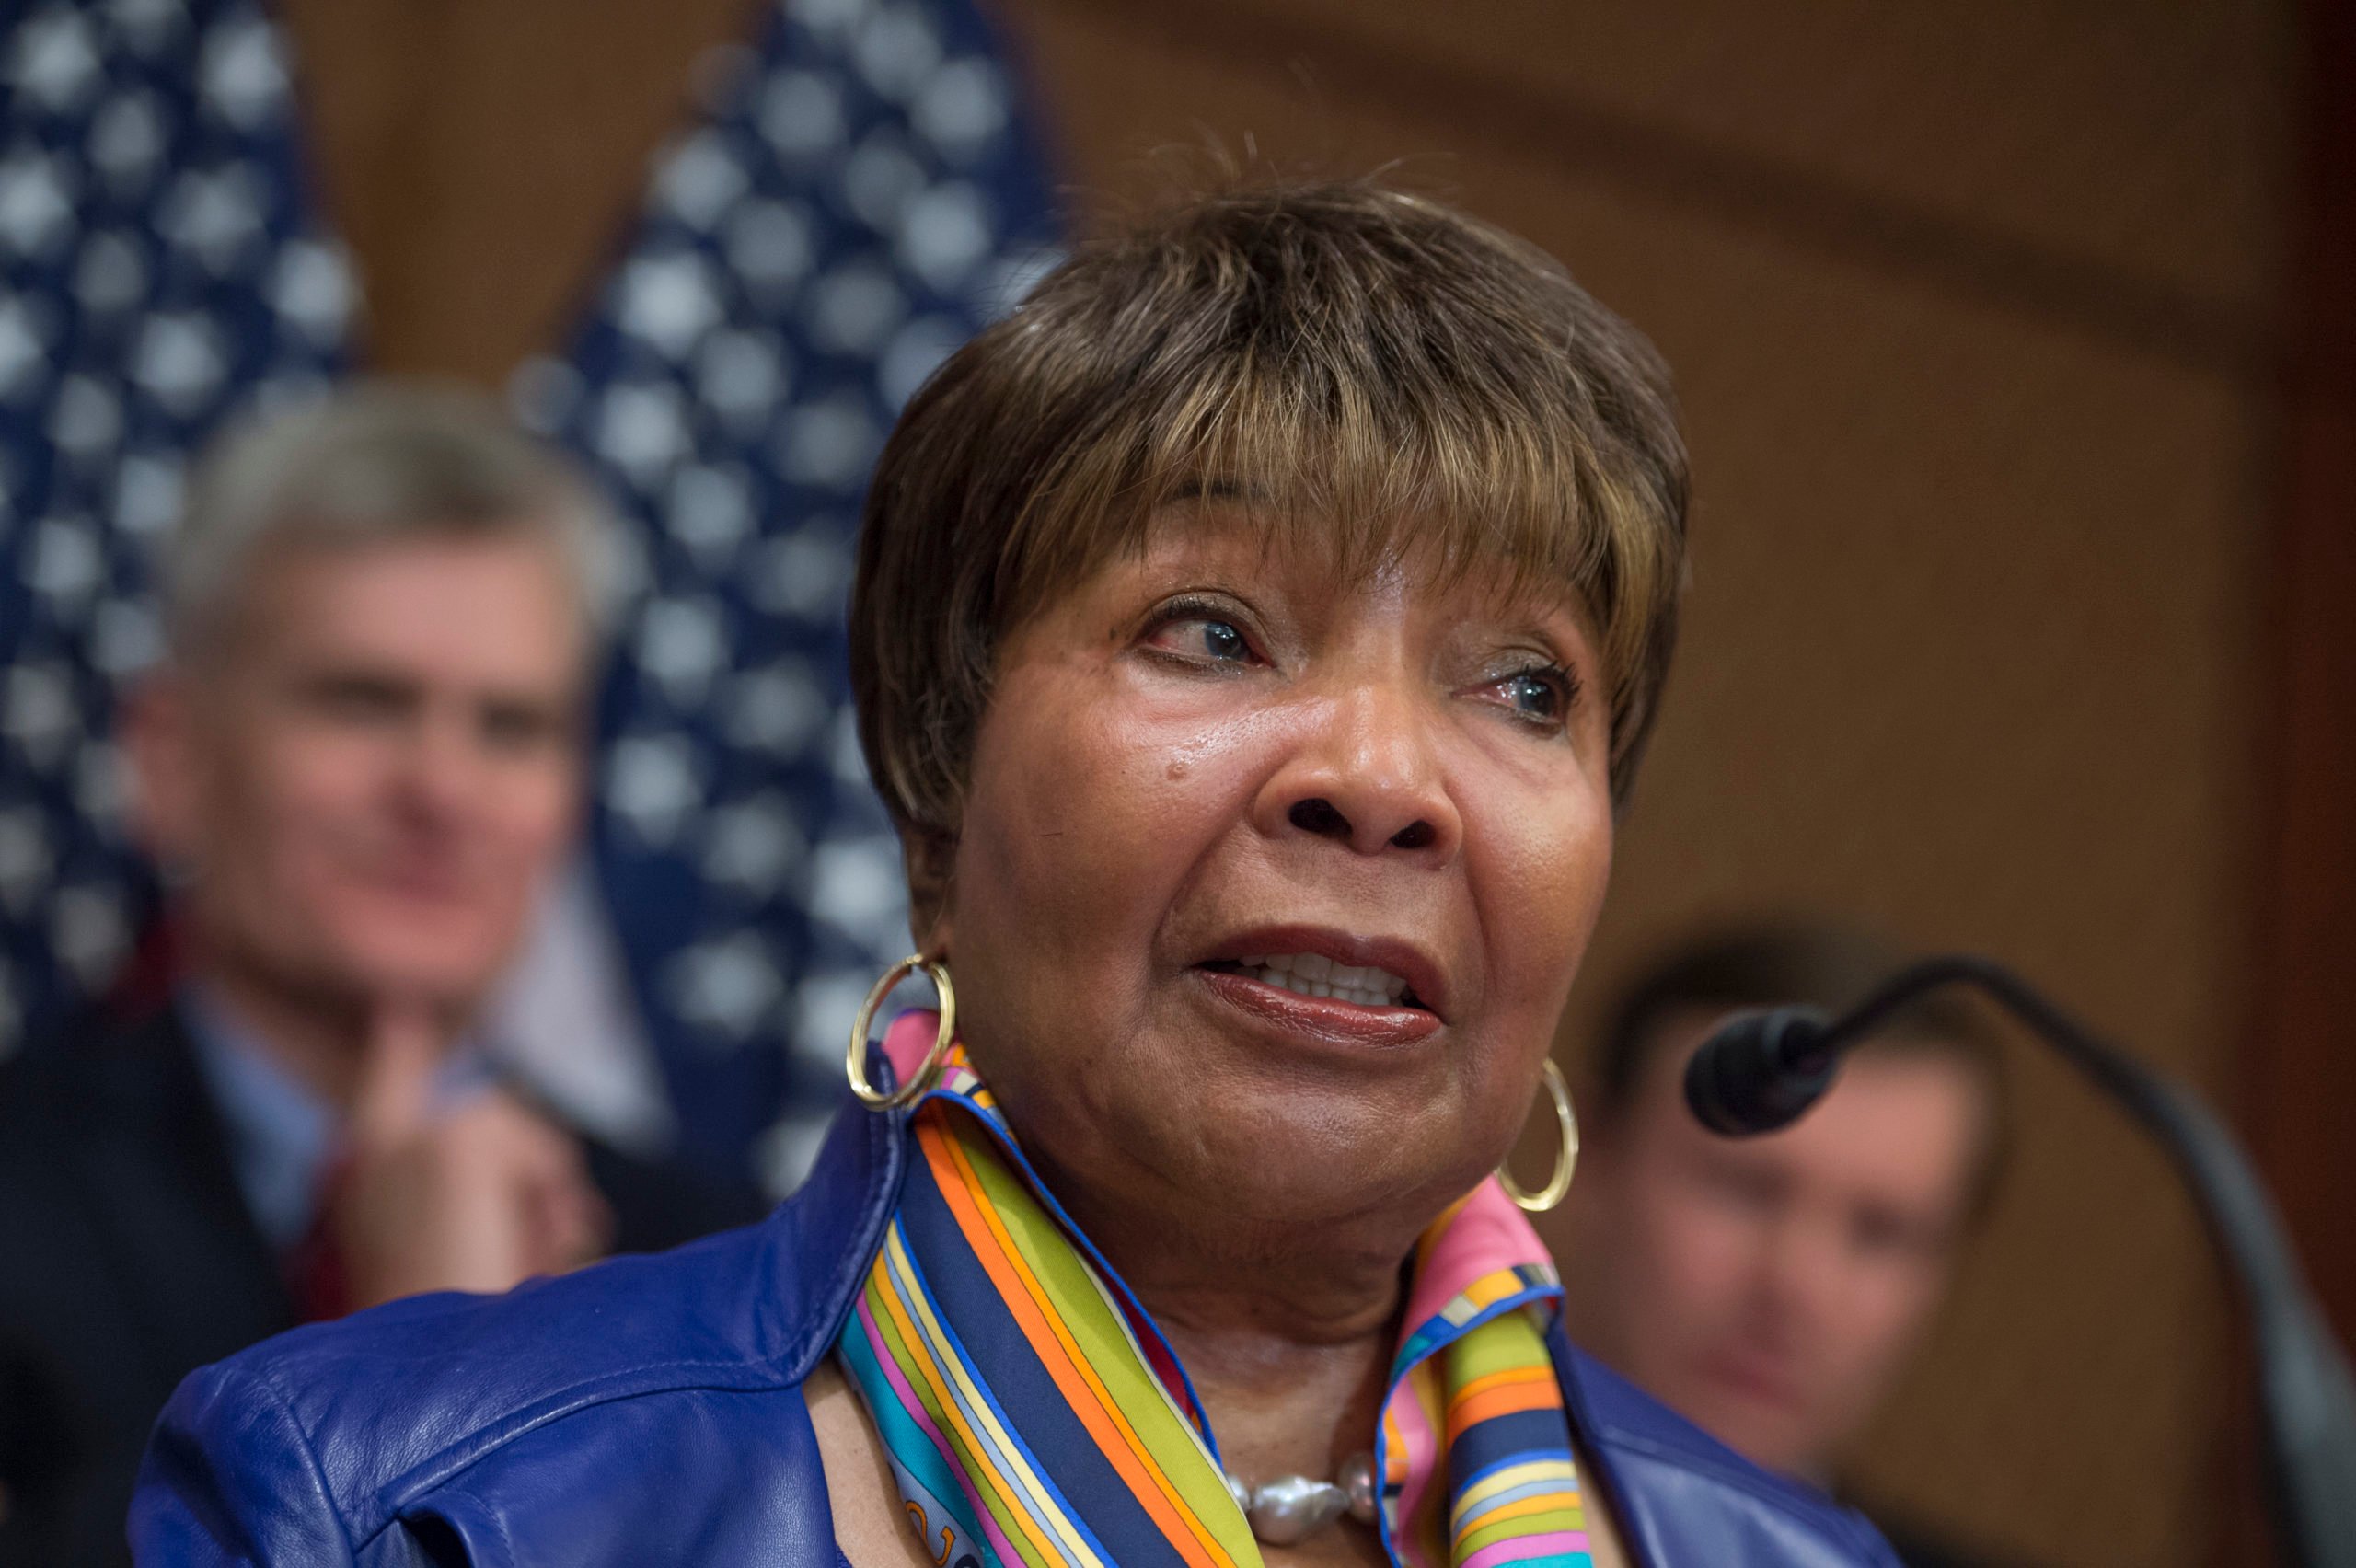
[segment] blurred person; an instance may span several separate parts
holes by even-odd
[[[1585,1106],[1582,1170],[1564,1215],[1565,1250],[1582,1262],[1566,1282],[1573,1334],[1606,1362],[1756,1462],[1832,1488],[1856,1439],[1886,1398],[1942,1301],[1958,1256],[1997,1177],[2005,1122],[1997,1035],[1968,1003],[1934,996],[1915,1003],[1850,1056],[1823,1101],[1789,1129],[1734,1139],[1708,1132],[1686,1108],[1681,1079],[1691,1053],[1731,1013],[1778,1005],[1845,1008],[1900,966],[1900,956],[1863,933],[1827,922],[1793,918],[1716,931],[1670,952],[1631,984],[1602,1035],[1595,1090]],[[1883,1516],[1884,1532],[1914,1568],[1962,1562],[1950,1544]]]
[[[861,748],[904,845],[915,952],[882,974],[846,1046],[861,1103],[845,1106],[806,1183],[768,1223],[656,1258],[619,1260],[491,1298],[425,1296],[297,1332],[191,1376],[159,1423],[131,1516],[149,1563],[424,1563],[1154,1564],[1834,1568],[1889,1562],[1871,1528],[1807,1487],[1757,1470],[1567,1343],[1554,1267],[1523,1211],[1552,1207],[1568,1179],[1570,1123],[1548,1049],[1607,884],[1611,844],[1672,644],[1687,497],[1683,441],[1658,357],[1536,248],[1431,201],[1364,181],[1230,188],[1087,238],[1010,314],[952,355],[904,409],[869,488],[847,630]],[[1565,1144],[1543,1188],[1512,1188],[1499,1166],[1532,1110]],[[919,971],[937,998],[868,1041],[870,1016]]]
[[[169,970],[162,986],[133,986],[60,1039],[36,1043],[0,1078],[0,1561],[49,1565],[123,1561],[123,1519],[141,1445],[172,1388],[190,1369],[305,1320],[428,1289],[499,1290],[614,1251],[662,1248],[759,1215],[754,1196],[580,1137],[493,1066],[477,1017],[577,836],[587,707],[614,525],[561,458],[469,395],[386,384],[242,431],[202,465],[163,573],[168,657],[126,700],[120,728],[135,784],[135,823],[166,877]]]

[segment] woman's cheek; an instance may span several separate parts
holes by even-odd
[[[1509,998],[1512,1010],[1543,1016],[1542,1034],[1551,1040],[1554,1018],[1565,1003],[1600,911],[1614,848],[1609,800],[1582,786],[1555,789],[1483,814],[1476,835],[1468,835],[1468,849],[1484,887],[1477,895],[1502,998]]]
[[[999,895],[965,903],[969,910],[995,904],[1000,916],[1069,949],[1134,940],[1151,915],[1152,893],[1195,847],[1222,729],[1213,693],[1145,689],[1118,665],[1089,661],[1042,663],[1011,672],[999,689],[977,744],[965,836],[965,874],[994,880]]]

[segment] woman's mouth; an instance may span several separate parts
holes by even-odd
[[[1335,963],[1321,953],[1307,952],[1250,955],[1232,961],[1218,961],[1202,965],[1212,972],[1236,974],[1299,996],[1337,1000],[1366,1008],[1424,1008],[1404,978],[1375,966],[1355,967]]]
[[[1406,1047],[1430,1037],[1441,1027],[1440,1016],[1424,1003],[1403,977],[1380,968],[1340,965],[1319,954],[1276,953],[1204,963],[1195,967],[1211,996],[1290,1040],[1351,1047]]]

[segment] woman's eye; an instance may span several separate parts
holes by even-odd
[[[1576,688],[1573,676],[1558,667],[1524,669],[1497,682],[1495,689],[1509,708],[1528,719],[1549,725],[1558,725],[1566,719]]]
[[[1251,657],[1250,643],[1234,623],[1214,617],[1191,616],[1171,619],[1156,629],[1149,640],[1159,650],[1195,659],[1220,663],[1242,663]]]

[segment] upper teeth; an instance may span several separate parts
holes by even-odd
[[[1321,953],[1246,956],[1238,961],[1243,973],[1263,982],[1311,997],[1334,998],[1370,1007],[1396,1005],[1409,988],[1406,980],[1378,967],[1355,967],[1335,963]]]

